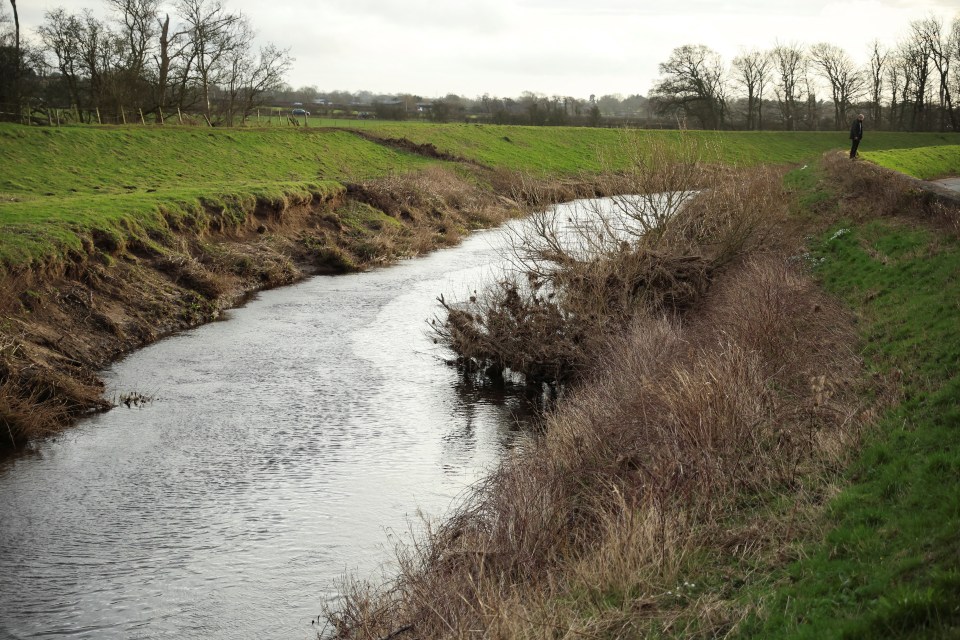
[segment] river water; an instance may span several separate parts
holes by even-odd
[[[373,577],[390,558],[394,539],[418,524],[418,511],[441,518],[467,486],[493,467],[515,436],[517,417],[526,408],[518,398],[485,396],[465,385],[428,336],[426,321],[437,312],[435,296],[462,297],[494,272],[506,236],[497,230],[475,234],[458,247],[368,273],[310,279],[292,287],[265,292],[226,319],[162,341],[133,354],[104,373],[112,395],[135,391],[156,397],[143,407],[121,407],[82,422],[32,455],[0,464],[0,638],[315,638],[314,622],[345,572]]]

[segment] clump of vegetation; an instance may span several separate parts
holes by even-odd
[[[537,212],[515,241],[515,266],[520,268],[470,300],[458,303],[441,300],[448,316],[437,329],[438,339],[455,351],[465,367],[499,379],[507,371],[523,375],[528,384],[565,384],[582,374],[597,349],[609,336],[621,333],[638,313],[675,317],[684,314],[702,299],[716,273],[747,252],[765,242],[778,218],[785,214],[778,188],[780,177],[774,170],[718,171],[705,150],[694,145],[678,150],[668,146],[637,144],[635,140],[624,149],[634,155],[631,167],[606,177],[602,189],[617,193],[609,209],[588,203],[563,216],[553,206]]]

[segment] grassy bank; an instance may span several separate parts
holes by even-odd
[[[820,282],[857,312],[862,356],[880,394],[892,403],[868,432],[862,452],[842,476],[843,490],[829,504],[821,522],[823,540],[810,540],[800,549],[801,560],[766,577],[750,595],[764,606],[743,626],[742,638],[800,638],[955,637],[960,631],[960,428],[960,243],[957,236],[959,216],[915,207],[883,211],[883,217],[868,216],[870,192],[853,192],[853,200],[836,210],[841,218],[813,242],[810,256]],[[937,175],[942,165],[935,154],[928,165],[918,165],[916,173]],[[822,186],[810,184],[807,192],[822,190]],[[907,154],[915,160],[924,154]]]
[[[863,154],[866,159],[881,166],[921,179],[927,180],[960,175],[960,145],[937,145],[919,148],[871,151]]]
[[[566,176],[627,168],[629,162],[622,153],[625,135],[622,130],[573,127],[536,127],[460,124],[438,124],[407,122],[320,120],[322,126],[356,128],[386,138],[405,138],[419,144],[433,144],[438,150],[495,167],[558,176]],[[679,146],[684,139],[686,145],[692,141],[715,149],[721,162],[748,166],[805,162],[832,148],[849,146],[845,132],[736,132],[640,130],[627,133],[628,147],[635,142],[668,141]],[[864,142],[863,151],[912,148],[956,144],[956,136],[949,134],[923,134],[888,132],[871,132],[869,140]]]

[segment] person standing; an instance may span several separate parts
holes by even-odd
[[[850,132],[850,138],[852,142],[850,153],[850,159],[852,160],[858,157],[857,150],[863,135],[863,126],[864,114],[860,113],[852,124]]]

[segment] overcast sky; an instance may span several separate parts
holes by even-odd
[[[513,97],[525,91],[582,98],[591,95],[648,93],[658,76],[657,65],[667,59],[674,48],[687,44],[704,44],[721,53],[727,63],[744,49],[772,47],[776,42],[808,44],[825,41],[844,47],[856,60],[865,63],[870,42],[876,39],[891,46],[905,33],[909,21],[936,15],[948,23],[960,12],[960,0],[681,0],[487,0],[480,2],[437,0],[223,0],[229,9],[242,11],[251,19],[262,41],[289,47],[296,60],[287,81],[294,86],[314,85],[321,90],[368,90],[378,93],[415,93],[429,98],[454,93],[471,97],[482,95]],[[18,0],[22,26],[27,30],[41,24],[45,11],[61,5],[70,11],[89,7],[103,17],[105,4],[98,0]]]

